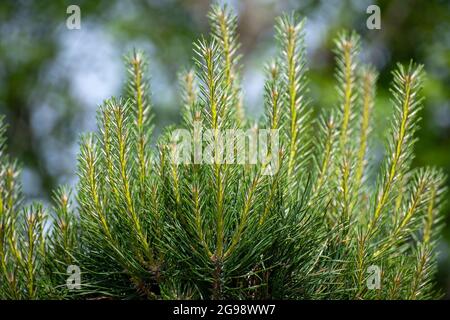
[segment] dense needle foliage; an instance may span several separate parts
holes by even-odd
[[[276,23],[278,54],[266,67],[265,116],[256,124],[245,117],[240,82],[236,18],[228,8],[215,6],[210,11],[211,35],[194,44],[194,68],[181,73],[183,128],[194,134],[196,123],[217,133],[232,129],[257,131],[260,127],[279,131],[279,149],[269,143],[266,150],[268,159],[277,157],[280,168],[266,175],[267,163],[229,164],[219,160],[220,152],[214,148],[212,163],[178,163],[173,161],[178,146],[171,138],[176,127],[169,128],[152,144],[152,115],[145,58],[141,52],[133,52],[127,59],[129,78],[126,97],[107,100],[98,110],[98,131],[81,138],[78,168],[79,181],[73,198],[65,187],[55,192],[53,209],[45,209],[40,205],[22,206],[17,164],[5,155],[3,137],[0,141],[0,297],[6,299],[64,298],[225,299],[422,299],[439,297],[433,285],[445,176],[435,168],[410,169],[421,101],[422,65],[399,66],[393,73],[392,96],[393,115],[386,143],[386,153],[380,168],[372,165],[369,151],[377,71],[358,62],[359,38],[355,33],[341,32],[335,43],[338,103],[331,109],[316,109],[309,99],[303,22],[292,15],[281,16]],[[66,284],[68,265],[78,265],[81,270],[81,288],[69,290]],[[366,283],[373,265],[380,269],[380,288],[372,288]],[[213,142],[220,144],[218,133],[212,135]],[[245,152],[236,146],[236,154]]]

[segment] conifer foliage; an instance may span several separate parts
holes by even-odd
[[[152,142],[152,111],[145,56],[140,52],[132,52],[126,60],[129,76],[126,96],[105,101],[97,113],[98,132],[84,135],[81,140],[77,171],[79,182],[73,195],[66,187],[56,191],[51,209],[37,204],[24,207],[18,181],[18,166],[5,154],[4,125],[0,122],[0,298],[8,299],[70,298],[171,299],[423,299],[439,297],[433,282],[444,195],[444,174],[437,168],[410,169],[421,104],[422,67],[412,63],[406,66],[399,65],[393,73],[392,94],[393,116],[386,142],[386,153],[379,171],[374,174],[369,151],[377,74],[373,67],[358,62],[359,38],[355,33],[342,32],[335,41],[337,98],[335,107],[315,110],[309,99],[305,48],[304,21],[291,14],[278,18],[275,26],[278,53],[266,68],[264,118],[254,124],[245,117],[240,82],[236,17],[228,7],[213,6],[209,16],[212,26],[211,35],[194,43],[194,67],[180,74],[183,122],[180,126],[195,137],[198,124],[212,130],[211,141],[220,146],[220,131],[238,129],[251,131],[266,128],[279,131],[279,150],[269,143],[266,150],[268,158],[277,158],[279,166],[272,174],[266,174],[267,163],[223,164],[219,148],[213,149],[211,162],[173,162],[178,147],[172,138],[176,127],[168,127],[160,137]],[[81,271],[80,288],[66,287],[67,267],[77,265]],[[370,270],[379,270],[379,285],[370,285],[377,282]],[[245,152],[236,145],[235,153]]]

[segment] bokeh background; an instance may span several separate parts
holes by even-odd
[[[6,114],[8,124],[9,152],[23,164],[22,180],[26,201],[39,200],[47,202],[55,186],[62,184],[74,185],[78,136],[83,132],[95,130],[95,110],[103,100],[113,95],[120,95],[126,74],[122,56],[134,48],[142,49],[148,54],[151,73],[152,98],[157,129],[169,123],[178,123],[180,100],[177,91],[177,72],[192,65],[192,42],[208,30],[207,12],[211,4],[209,0],[119,0],[53,1],[1,0],[0,5],[0,114]],[[411,58],[425,65],[428,75],[424,90],[426,96],[414,165],[438,165],[450,172],[450,0],[393,0],[389,1],[359,0],[348,1],[336,0],[319,1],[307,0],[225,0],[238,13],[243,67],[242,74],[247,113],[256,118],[262,113],[263,66],[274,54],[273,28],[274,18],[284,11],[297,10],[299,14],[308,18],[306,26],[311,86],[311,93],[316,105],[326,107],[335,103],[334,58],[331,52],[334,37],[341,29],[354,29],[362,35],[363,43],[362,59],[375,65],[380,72],[375,119],[378,144],[373,145],[373,152],[380,153],[384,129],[392,109],[389,103],[390,72],[397,62],[408,63]],[[450,206],[447,204],[445,238],[440,247],[439,268],[439,285],[450,299]],[[368,30],[366,26],[367,6],[377,4],[381,9],[381,30]],[[81,9],[81,30],[70,30],[66,27],[67,7],[76,3]]]

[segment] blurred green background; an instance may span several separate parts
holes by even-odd
[[[158,0],[134,1],[126,0],[46,1],[2,0],[0,4],[0,114],[6,114],[8,124],[9,150],[23,164],[22,181],[27,201],[38,199],[46,202],[55,186],[62,183],[72,185],[76,182],[75,173],[78,137],[80,133],[95,130],[95,110],[102,101],[112,95],[121,95],[126,70],[122,63],[124,54],[135,48],[144,49],[148,55],[151,72],[152,98],[157,128],[179,121],[179,99],[177,88],[177,72],[191,65],[192,41],[208,31],[207,13],[211,3],[207,0]],[[284,11],[297,10],[299,14],[308,18],[306,29],[312,95],[316,105],[326,107],[335,103],[333,38],[340,29],[354,29],[362,35],[362,59],[375,65],[381,73],[379,80],[375,120],[378,143],[373,146],[373,154],[381,154],[383,133],[392,109],[389,103],[390,72],[397,62],[407,63],[411,58],[425,65],[428,75],[424,90],[426,96],[414,165],[438,165],[450,171],[450,0],[337,1],[261,0],[221,1],[230,4],[238,14],[240,39],[242,43],[244,99],[248,113],[255,117],[262,114],[263,65],[274,55],[273,26],[274,18]],[[439,269],[439,284],[450,299],[450,206],[447,205],[445,239],[440,246]],[[370,30],[366,28],[367,6],[377,4],[381,9],[381,30]],[[75,4],[81,8],[81,30],[69,30],[66,26],[67,6]]]

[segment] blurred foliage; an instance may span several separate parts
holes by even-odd
[[[120,84],[124,78],[120,66],[122,55],[135,46],[148,51],[156,116],[155,123],[160,126],[178,120],[179,97],[175,95],[177,71],[189,65],[193,41],[199,33],[207,33],[206,13],[210,5],[209,1],[180,0],[112,1],[108,0],[60,1],[1,0],[0,5],[0,113],[7,117],[10,152],[24,164],[25,194],[30,198],[47,199],[57,184],[70,182],[74,180],[75,159],[77,135],[95,122],[93,111],[102,100],[93,103],[83,95],[99,88],[89,88],[89,77],[81,75],[78,80],[83,90],[74,90],[73,71],[91,69],[94,76],[100,72],[91,63],[90,56],[96,53],[96,47],[86,49],[84,39],[95,33],[94,47],[97,39],[107,38],[114,50],[108,52],[119,67],[111,70],[101,79],[110,85],[100,94],[106,98],[120,90],[111,77]],[[268,49],[272,43],[273,20],[280,12],[297,9],[300,14],[308,17],[307,34],[314,34],[307,41],[311,63],[310,74],[314,85],[310,90],[316,104],[327,107],[333,104],[334,83],[329,80],[335,67],[331,50],[333,37],[343,28],[356,29],[362,36],[366,50],[363,54],[364,59],[373,63],[379,70],[377,113],[378,132],[381,138],[392,108],[389,102],[387,89],[392,77],[388,70],[392,70],[396,62],[407,62],[411,59],[424,64],[427,72],[424,94],[426,98],[416,152],[415,165],[440,165],[450,174],[450,44],[450,2],[446,0],[336,1],[243,0],[229,1],[239,14],[238,26],[244,59],[256,61],[243,68],[244,90],[250,97],[258,90],[257,98],[247,98],[251,111],[261,109],[262,83],[259,79],[264,62],[273,54]],[[81,7],[82,30],[68,30],[66,26],[66,7],[75,3]],[[381,7],[381,30],[367,30],[366,25],[366,7],[375,3]],[[441,269],[442,285],[450,289],[450,262],[448,244],[443,244]],[[446,227],[445,234],[450,243],[450,228]],[[67,47],[71,48],[70,54],[67,60]],[[449,213],[446,224],[450,225]]]

